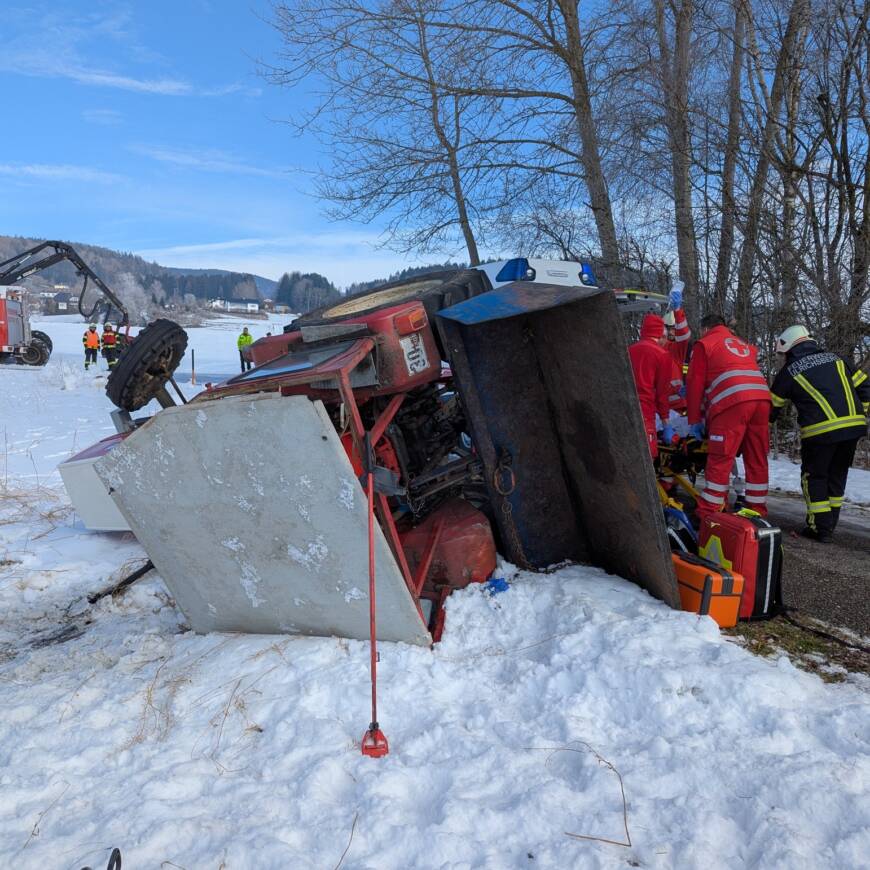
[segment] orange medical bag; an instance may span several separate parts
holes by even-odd
[[[710,616],[723,628],[733,627],[737,622],[744,581],[742,574],[731,572],[713,562],[689,553],[672,553],[672,558],[677,578],[682,610]]]

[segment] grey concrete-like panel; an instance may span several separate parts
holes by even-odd
[[[367,501],[324,405],[305,398],[258,394],[190,404],[161,411],[97,463],[96,470],[196,632],[233,631],[260,633],[296,633],[365,639],[369,637]],[[382,532],[376,524],[376,560],[379,639],[425,645],[432,642]]]

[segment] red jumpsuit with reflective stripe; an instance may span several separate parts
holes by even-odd
[[[682,307],[673,311],[675,323],[674,328],[674,338],[668,340],[666,348],[672,359],[672,366],[670,382],[669,403],[671,409],[678,412],[685,412],[687,407],[686,399],[680,395],[680,390],[683,386],[683,366],[686,360],[691,332],[686,316]]]
[[[706,402],[708,453],[705,477],[706,484],[698,504],[699,515],[714,513],[725,506],[731,469],[738,454],[744,455],[747,506],[763,515],[767,513],[769,426],[768,422],[771,400],[768,385],[757,364],[757,349],[736,336],[726,326],[716,326],[695,344],[687,376],[688,421],[690,425],[700,422],[702,401]]]
[[[635,381],[651,456],[655,458],[658,454],[655,416],[657,412],[663,421],[667,421],[669,410],[668,397],[670,393],[671,359],[667,351],[654,340],[645,337],[630,346],[628,351]]]

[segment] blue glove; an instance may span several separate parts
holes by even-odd
[[[664,444],[669,445],[673,443],[675,435],[674,429],[669,425],[665,425],[662,430],[661,435],[661,439]]]
[[[671,310],[675,310],[681,308],[682,304],[684,283],[680,279],[675,279],[669,294],[669,306]]]
[[[703,423],[697,423],[689,426],[689,432],[690,436],[698,440],[703,440],[704,434],[704,427]]]
[[[490,595],[494,595],[506,591],[510,588],[508,583],[504,578],[498,577],[493,577],[484,584],[485,589]]]

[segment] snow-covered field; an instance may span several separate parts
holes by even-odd
[[[712,620],[670,610],[627,582],[593,569],[572,566],[546,576],[503,568],[511,588],[493,597],[477,586],[450,598],[445,639],[432,650],[385,644],[381,647],[379,716],[392,748],[384,760],[363,759],[357,743],[368,723],[368,648],[363,643],[334,639],[191,634],[158,577],[150,575],[119,597],[89,605],[86,598],[145,560],[142,550],[129,534],[89,534],[75,520],[53,468],[60,459],[111,431],[102,380],[81,371],[81,323],[51,327],[57,354],[45,370],[0,370],[0,487],[0,868],[104,867],[112,845],[121,847],[125,867],[246,868],[600,868],[867,867],[870,845],[870,685],[858,677],[832,686],[780,659],[760,659],[721,637]],[[236,370],[238,320],[191,331],[199,369],[229,374]]]
[[[786,492],[801,493],[800,471],[800,464],[792,462],[788,459],[769,459],[769,482],[771,490],[778,489]],[[846,491],[846,500],[855,504],[870,505],[870,471],[856,468],[852,468],[849,473]]]

